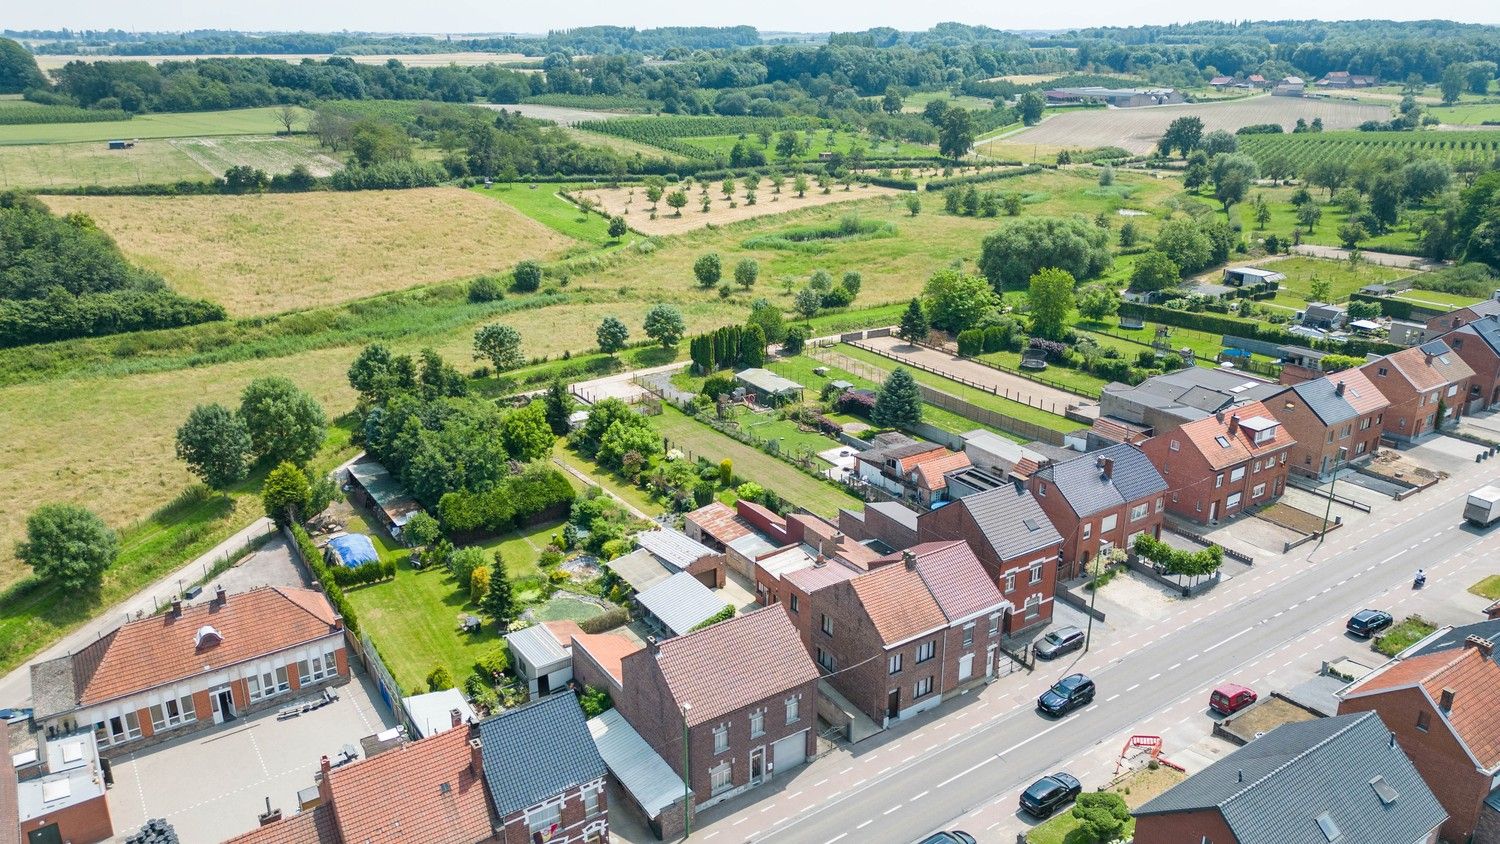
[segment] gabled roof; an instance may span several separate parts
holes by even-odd
[[[637,534],[635,538],[639,546],[678,569],[684,569],[704,556],[713,555],[714,551],[680,532],[669,528],[659,527],[654,529]]]
[[[1436,389],[1472,376],[1474,371],[1442,340],[1434,340],[1420,345],[1387,355],[1383,360],[1389,363],[1391,369],[1400,374],[1417,391]],[[1373,361],[1364,368],[1377,365],[1381,361]]]
[[[1259,402],[1252,402],[1220,414],[1185,424],[1178,431],[1167,436],[1175,441],[1179,438],[1186,441],[1185,448],[1190,447],[1199,452],[1213,469],[1223,469],[1292,445],[1294,441],[1284,428],[1272,418],[1269,411]],[[1256,432],[1274,429],[1274,436],[1259,445],[1253,440]]]
[[[835,559],[826,561],[823,565],[816,565],[788,573],[783,579],[787,583],[809,594],[820,589],[855,578],[864,572],[851,565]]]
[[[891,646],[985,612],[1009,605],[995,586],[967,542],[956,540],[924,543],[886,558],[892,562],[854,579],[850,585],[884,644]]]
[[[1490,352],[1495,355],[1500,355],[1500,317],[1490,315],[1464,325],[1444,336],[1459,334],[1477,337]]]
[[[1134,811],[1137,818],[1168,813],[1218,810],[1239,844],[1327,844],[1331,841],[1365,844],[1406,844],[1423,839],[1447,818],[1445,812],[1375,712],[1368,712],[1283,725],[1241,747]],[[1338,829],[1338,837],[1325,836],[1318,820],[1325,816]],[[1375,789],[1377,778],[1395,794],[1389,804]]]
[[[968,514],[977,528],[983,541],[988,544],[996,557],[1002,560],[1012,560],[1059,543],[1062,538],[1031,492],[1022,485],[1007,484],[995,489],[962,497],[946,506],[960,508]]]
[[[1442,715],[1479,765],[1490,772],[1500,768],[1500,706],[1496,706],[1496,697],[1500,690],[1500,666],[1478,647],[1466,646],[1459,650],[1437,651],[1400,660],[1363,678],[1345,692],[1345,698],[1354,698],[1402,688],[1421,687],[1439,711],[1444,691],[1453,691],[1453,706]]]
[[[654,656],[649,650],[625,658],[627,670],[636,660],[655,659],[675,704],[691,703],[686,721],[691,726],[711,721],[727,713],[818,679],[819,674],[784,608],[779,604],[760,609],[660,643]]]
[[[877,634],[886,646],[905,641],[915,636],[947,626],[947,619],[941,608],[918,574],[901,563],[884,566],[852,580],[850,586],[873,625]]]
[[[1139,447],[1129,444],[1119,444],[1083,455],[1075,459],[1041,468],[1035,477],[1050,484],[1054,489],[1053,494],[1061,495],[1080,518],[1163,492],[1169,487],[1161,475]],[[1105,459],[1113,460],[1113,468],[1108,478],[1104,476],[1100,464]]]
[[[917,486],[923,490],[932,491],[940,490],[946,487],[944,475],[948,472],[959,470],[971,465],[968,455],[963,452],[951,452],[918,462],[914,473]]]
[[[332,804],[321,804],[311,810],[292,815],[274,823],[260,827],[230,839],[223,844],[343,844],[336,826]]]
[[[561,692],[494,716],[478,724],[486,786],[496,813],[502,818],[555,797],[572,787],[589,783],[604,776],[606,769],[591,735],[578,700],[572,693]]]
[[[400,745],[345,767],[330,770],[325,774],[332,797],[333,812],[343,841],[361,844],[399,844],[417,834],[434,841],[480,841],[491,834],[492,819],[483,781],[472,768],[469,741],[472,729],[454,729],[425,739]]]

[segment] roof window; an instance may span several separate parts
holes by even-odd
[[[1333,842],[1338,841],[1341,837],[1341,831],[1329,814],[1325,812],[1317,817],[1316,821],[1327,842]]]
[[[1389,783],[1384,780],[1383,776],[1376,776],[1369,783],[1379,798],[1383,805],[1389,806],[1396,802],[1398,798],[1398,793]]]

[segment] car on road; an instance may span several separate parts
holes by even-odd
[[[1085,637],[1084,631],[1074,626],[1065,626],[1049,632],[1040,639],[1033,647],[1033,652],[1037,658],[1049,660],[1078,649],[1084,645]]]
[[[1224,716],[1230,716],[1256,702],[1258,695],[1253,689],[1239,684],[1227,683],[1214,689],[1210,697],[1209,706],[1212,711]]]
[[[1346,631],[1360,638],[1368,638],[1389,627],[1393,624],[1393,618],[1390,613],[1382,610],[1364,609],[1352,616],[1346,624]]]
[[[1094,698],[1096,691],[1094,682],[1085,675],[1077,672],[1060,680],[1038,698],[1037,708],[1048,714],[1060,717],[1091,702]]]
[[[1080,781],[1066,772],[1058,772],[1040,779],[1022,792],[1019,802],[1022,810],[1033,817],[1043,819],[1049,817],[1059,808],[1078,797],[1082,789]]]
[[[967,832],[955,830],[935,833],[921,840],[918,844],[976,844],[975,838]]]

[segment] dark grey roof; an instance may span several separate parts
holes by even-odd
[[[34,718],[41,719],[77,708],[79,699],[76,685],[73,658],[69,655],[33,664],[30,670]]]
[[[1500,319],[1492,315],[1463,326],[1453,332],[1463,334],[1477,336],[1483,340],[1495,354],[1500,354]]]
[[[965,496],[948,506],[962,507],[973,518],[981,533],[999,558],[1008,560],[1060,542],[1062,538],[1032,494],[1023,486],[1008,483],[1001,487]]]
[[[1325,425],[1331,425],[1358,417],[1360,412],[1341,396],[1335,394],[1336,385],[1324,377],[1299,383],[1290,387]]]
[[[1136,816],[1217,809],[1240,844],[1329,844],[1330,840],[1363,844],[1407,844],[1424,839],[1447,815],[1375,712],[1368,712],[1283,725],[1223,758],[1136,810]],[[1371,784],[1378,777],[1395,792],[1396,798],[1386,805]],[[1342,835],[1332,840],[1320,830],[1318,818],[1326,814]]]
[[[1195,408],[1211,414],[1227,408],[1237,400],[1232,395],[1205,387],[1199,386],[1193,386],[1178,395],[1176,401],[1180,404]]]
[[[562,692],[488,718],[479,724],[485,783],[498,815],[502,817],[545,801],[576,785],[592,782],[605,774],[605,766],[587,726],[581,707],[573,694]]]
[[[1042,480],[1049,481],[1068,502],[1076,514],[1082,517],[1135,500],[1162,493],[1167,489],[1167,484],[1156,468],[1139,448],[1129,444],[1117,444],[1086,454],[1075,459],[1045,467],[1036,475]],[[1098,462],[1106,458],[1115,461],[1110,478],[1104,478]]]
[[[1407,654],[1407,658],[1443,651],[1460,649],[1468,637],[1475,636],[1494,642],[1500,642],[1500,618],[1457,627],[1447,628],[1436,633],[1424,643],[1420,643],[1411,653]],[[1492,653],[1492,660],[1500,665],[1500,650]]]
[[[887,518],[912,531],[916,531],[918,514],[909,508],[897,502],[872,502],[865,505],[865,510],[872,510],[880,513]]]

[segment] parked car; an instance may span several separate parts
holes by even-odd
[[[1059,808],[1077,798],[1081,792],[1081,782],[1067,772],[1058,772],[1037,780],[1021,794],[1019,802],[1022,810],[1035,818],[1042,819],[1049,817]]]
[[[1250,688],[1239,684],[1227,683],[1214,689],[1210,696],[1209,707],[1215,712],[1224,716],[1229,716],[1249,706],[1257,701],[1258,697],[1256,692]]]
[[[1066,676],[1039,697],[1037,703],[1037,708],[1048,714],[1060,717],[1079,707],[1086,705],[1094,699],[1096,690],[1094,682],[1082,673]]]
[[[1346,624],[1346,628],[1349,633],[1362,638],[1368,638],[1389,627],[1393,624],[1393,618],[1390,613],[1382,610],[1364,609],[1352,616]]]
[[[4,708],[0,710],[0,722],[4,722],[8,724],[22,724],[31,718],[34,710],[30,708]]]
[[[1049,660],[1078,649],[1084,645],[1085,637],[1084,631],[1074,626],[1065,626],[1049,632],[1042,637],[1033,647],[1033,652],[1037,658]]]
[[[976,844],[975,838],[966,832],[956,830],[935,833],[919,842],[919,844]]]

